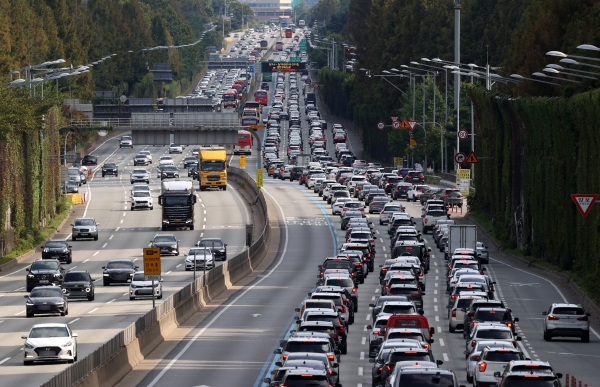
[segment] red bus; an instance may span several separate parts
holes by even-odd
[[[288,38],[292,38],[293,36],[293,32],[291,28],[286,28],[285,31],[285,37]]]
[[[233,89],[228,89],[223,95],[223,106],[224,108],[231,107],[236,108],[238,104],[238,94],[237,90]]]
[[[239,130],[238,133],[238,143],[234,147],[234,154],[244,154],[251,155],[251,151],[253,143],[253,137],[249,131]]]
[[[254,94],[254,98],[256,102],[260,103],[262,105],[268,105],[268,92],[265,90],[257,90]]]

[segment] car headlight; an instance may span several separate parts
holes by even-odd
[[[45,253],[49,252],[49,249],[48,248],[44,248],[43,252],[47,252]]]
[[[32,274],[28,274],[27,278],[28,277],[29,278],[33,278],[36,277]]]
[[[61,277],[61,274],[54,274],[54,277],[57,278]]]
[[[177,247],[177,245],[175,244],[173,245],[171,245],[172,250],[173,249],[176,249]]]
[[[62,302],[57,302],[56,305],[59,306],[63,306],[64,305],[64,301]]]
[[[35,348],[30,342],[26,341],[24,347],[27,349],[31,349]]]
[[[92,289],[88,287],[84,290],[86,290],[86,292],[90,292],[91,290]]]
[[[35,304],[30,300],[29,299],[26,301],[26,305],[28,306],[32,306]]]
[[[73,345],[72,341],[68,341],[68,342],[60,346],[63,347],[68,347]]]
[[[109,276],[109,274],[107,273],[103,273],[103,276]]]
[[[136,288],[137,286],[133,284],[130,284],[131,289],[132,288]]]

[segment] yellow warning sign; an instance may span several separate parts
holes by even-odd
[[[410,139],[410,144],[408,145],[412,146],[416,146],[417,144],[417,143],[413,136],[411,134]]]
[[[245,168],[246,166],[246,155],[240,155],[239,161],[239,165],[241,168]]]
[[[401,157],[395,157],[393,158],[394,164],[394,166],[403,166],[403,158]]]
[[[147,276],[152,275],[156,275],[160,276],[161,272],[161,263],[160,248],[143,248],[143,254],[144,274]]]
[[[256,184],[259,188],[263,186],[263,173],[262,169],[257,169],[256,172]]]
[[[468,154],[466,161],[465,159],[465,163],[472,164],[480,163],[479,162],[477,158],[473,151],[471,151],[469,155]]]
[[[400,128],[408,129],[412,128],[411,127],[407,119],[405,119],[407,118],[403,119],[401,123]]]

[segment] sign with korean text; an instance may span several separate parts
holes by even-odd
[[[409,144],[412,148],[412,146],[416,146],[417,144],[417,142],[411,134],[410,139],[410,144]]]
[[[458,169],[456,175],[456,181],[457,187],[463,195],[468,195],[470,190],[470,169]]]
[[[241,168],[245,168],[246,166],[246,155],[240,155],[239,164]]]
[[[143,248],[143,263],[145,279],[148,280],[160,280],[161,270],[161,263],[160,248]]]
[[[259,188],[263,186],[263,173],[262,169],[257,169],[256,172],[256,184]]]
[[[300,62],[299,61],[293,62],[268,61],[267,61],[261,61],[261,70],[263,73],[282,72],[295,72],[301,70],[306,70],[306,63]]]
[[[571,196],[577,207],[585,219],[589,213],[599,194],[572,194]]]
[[[395,157],[393,158],[394,166],[403,166],[403,158],[401,157]]]

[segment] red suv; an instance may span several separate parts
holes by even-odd
[[[409,171],[404,178],[404,181],[412,183],[425,183],[425,177],[423,173],[419,171]]]

